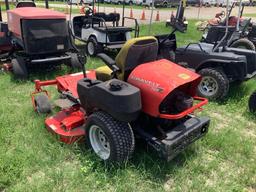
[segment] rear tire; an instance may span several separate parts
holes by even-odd
[[[74,69],[82,69],[82,65],[79,60],[78,54],[76,53],[70,53],[71,58],[70,61],[70,66]]]
[[[128,160],[132,156],[134,149],[135,140],[133,132],[131,128],[128,123],[119,121],[115,119],[111,116],[104,112],[100,111],[94,113],[90,115],[87,121],[85,129],[86,129],[86,139],[88,144],[101,160],[105,161],[107,163],[122,163]]]
[[[89,56],[96,56],[96,54],[102,52],[102,48],[101,45],[99,45],[95,37],[90,37],[87,42],[86,46],[86,50]]]
[[[48,96],[44,95],[39,95],[35,97],[35,105],[37,113],[40,114],[51,113],[52,109]]]
[[[11,63],[12,63],[13,72],[15,77],[19,79],[27,79],[28,77],[28,73],[25,59],[21,57],[16,57],[18,58],[12,59]]]
[[[198,72],[202,77],[202,79],[199,85],[198,84],[198,89],[197,91],[199,96],[205,97],[211,100],[223,99],[227,94],[229,90],[229,81],[225,74],[222,70],[210,68],[206,68],[204,69],[203,69]]]
[[[232,43],[230,47],[245,49],[251,50],[255,51],[255,45],[249,40],[245,38],[241,38],[243,39],[238,39],[238,40]]]
[[[255,113],[256,111],[256,91],[254,91],[249,98],[248,104],[249,110],[250,112]]]

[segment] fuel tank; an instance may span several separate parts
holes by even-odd
[[[199,84],[201,79],[200,75],[199,75],[194,72],[184,68],[168,60],[163,59],[156,61],[142,64],[135,68],[131,73],[128,78],[128,83],[129,83],[140,89],[142,101],[142,111],[152,116],[157,117],[159,116],[159,107],[161,103],[169,94],[175,90],[179,90],[186,94],[191,96],[195,96],[198,84]]]

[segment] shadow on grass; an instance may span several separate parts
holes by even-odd
[[[16,78],[12,72],[9,72],[11,76],[11,80],[13,83],[20,84],[24,84],[28,82],[33,82],[38,79],[41,80],[52,80],[59,76],[61,76],[77,72],[81,72],[80,71],[76,69],[72,69],[69,67],[64,65],[60,65],[52,68],[46,68],[38,70],[39,69],[30,71],[29,78],[24,80]]]
[[[179,154],[172,160],[168,162],[166,160],[162,159],[154,152],[148,149],[143,143],[137,142],[135,152],[130,160],[120,165],[114,164],[108,165],[101,161],[99,159],[93,151],[89,149],[87,145],[79,145],[78,149],[74,152],[79,156],[82,166],[88,167],[88,162],[90,162],[90,170],[87,169],[88,172],[96,172],[99,174],[104,174],[110,179],[115,179],[119,173],[123,174],[127,173],[127,169],[131,169],[147,178],[148,179],[152,180],[152,182],[164,182],[172,175],[180,169],[184,168],[187,161],[190,161],[197,156],[196,148],[194,145],[190,146],[183,152]]]
[[[237,83],[233,82],[235,83],[231,83],[230,86],[228,94],[224,99],[212,101],[220,105],[224,105],[231,102],[236,103],[241,101],[241,99],[245,97],[249,93],[251,89],[250,87],[245,85],[242,83],[241,82]]]

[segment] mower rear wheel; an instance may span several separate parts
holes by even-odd
[[[17,57],[17,58],[12,59],[11,64],[12,62],[12,66],[13,72],[16,78],[17,77],[19,79],[27,79],[28,77],[28,73],[25,59],[21,57]]]
[[[52,109],[49,99],[47,95],[37,95],[35,98],[35,105],[37,113],[40,114],[50,113],[52,110]]]
[[[198,86],[198,91],[197,91],[199,96],[205,97],[211,100],[222,99],[226,96],[229,90],[229,81],[225,74],[222,70],[218,69],[208,68],[207,68],[200,70],[199,73],[202,77],[202,79],[199,85]]]
[[[255,51],[255,45],[249,40],[245,38],[241,38],[243,39],[239,39],[231,44],[231,47],[244,49],[251,50]]]
[[[101,160],[103,160],[107,163],[122,163],[129,159],[133,155],[135,140],[134,135],[132,130],[128,123],[119,121],[115,119],[107,113],[100,111],[98,111],[89,116],[86,125],[86,139],[88,144]]]
[[[249,110],[249,111],[253,113],[256,112],[256,91],[254,91],[251,95],[248,102]]]
[[[96,54],[101,52],[102,50],[102,46],[98,44],[97,39],[94,37],[90,37],[87,42],[86,46],[86,50],[89,56],[96,56]]]
[[[71,62],[70,60],[71,64],[70,62],[72,68],[75,69],[81,69],[82,68],[82,64],[80,63],[79,58],[77,53],[70,53],[71,58]]]

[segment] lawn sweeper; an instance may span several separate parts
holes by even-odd
[[[207,99],[196,96],[196,88],[202,78],[197,74],[165,59],[157,60],[158,43],[155,37],[142,37],[128,40],[122,48],[114,61],[104,53],[97,55],[105,62],[106,66],[99,67],[95,70],[89,70],[85,72],[67,75],[58,77],[54,80],[45,81],[35,80],[35,92],[32,93],[32,101],[35,111],[39,113],[46,113],[51,111],[51,104],[47,90],[43,87],[50,85],[55,85],[61,96],[55,101],[55,105],[60,106],[60,111],[52,116],[46,118],[45,123],[47,130],[56,135],[59,140],[68,144],[85,140],[100,159],[109,162],[121,163],[131,157],[135,147],[135,137],[144,141],[164,159],[170,160],[192,143],[204,136],[207,132],[210,121],[208,117],[199,117],[194,114],[195,111],[201,110],[203,105],[207,104]]]
[[[16,77],[21,78],[27,78],[30,71],[35,70],[46,71],[45,68],[50,69],[56,66],[64,63],[74,68],[81,67],[77,55],[77,51],[71,38],[65,14],[45,8],[37,8],[33,2],[19,2],[16,8],[7,11],[7,22],[0,22],[0,28],[3,33],[2,37],[0,37],[0,41],[4,45],[8,44],[8,50],[4,49],[2,57],[11,60],[11,63],[5,65],[6,69],[11,69]]]

